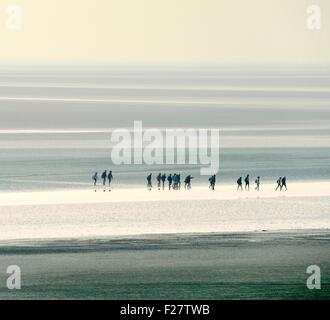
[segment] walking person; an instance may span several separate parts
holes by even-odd
[[[98,172],[95,172],[93,176],[92,177],[93,182],[94,180],[95,193],[97,191],[96,188],[97,182],[99,178],[98,177]]]
[[[245,190],[250,190],[250,187],[249,174],[248,174],[245,179],[244,182],[245,180]]]
[[[179,173],[177,176],[177,186],[180,191],[181,185],[181,176]]]
[[[282,177],[279,177],[277,181],[277,186],[275,190],[276,191],[280,188],[281,191],[282,187]]]
[[[216,179],[216,175],[212,175],[209,180],[210,180],[210,186],[213,191],[215,189]]]
[[[260,177],[259,175],[255,181],[256,185],[256,186],[255,190],[259,191],[260,189]]]
[[[173,179],[173,190],[177,190],[178,188],[179,178],[177,174],[175,173],[174,172]]]
[[[101,177],[103,180],[104,191],[103,189],[104,193],[105,192],[105,188],[107,176],[107,171],[106,170],[102,173]]]
[[[215,184],[216,176],[215,173],[212,177],[212,181],[211,179],[212,185],[212,190],[214,190]]]
[[[162,176],[160,172],[157,177],[156,177],[158,185],[158,190],[160,190],[161,184],[161,178]]]
[[[171,190],[172,184],[173,179],[171,173],[167,178],[168,182],[169,190]]]
[[[189,175],[188,187],[187,185],[188,189],[191,189],[191,185],[192,179],[194,179],[194,177],[192,177],[193,176]]]
[[[109,190],[110,192],[111,190],[110,188],[111,184],[111,183],[113,179],[112,171],[109,171],[107,178],[108,178]]]
[[[210,176],[208,180],[210,184],[209,185],[209,189],[212,188],[212,182],[213,176],[211,176],[211,178]]]
[[[151,190],[152,188],[152,173],[150,173],[147,177],[147,186],[148,190]]]
[[[161,178],[162,182],[162,189],[164,190],[165,189],[166,175],[167,174],[163,174]]]
[[[189,175],[185,178],[184,183],[184,188],[187,189],[191,189],[191,180],[194,178],[190,175]]]
[[[237,181],[237,190],[239,190],[239,189],[243,190],[242,183],[242,177],[240,177]]]
[[[176,188],[176,173],[174,173],[173,176],[173,186],[172,187],[174,191]]]
[[[284,186],[286,191],[289,190],[287,188],[286,181],[286,177],[284,176],[281,181],[281,190],[282,190]]]

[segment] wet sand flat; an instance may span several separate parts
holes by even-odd
[[[2,241],[0,245],[0,270],[6,270],[6,265],[15,264],[21,266],[22,276],[22,289],[15,292],[9,291],[5,286],[6,274],[0,274],[0,298],[33,299],[57,298],[62,299],[197,299],[330,299],[330,257],[329,253],[330,231],[322,230],[296,231],[207,234],[158,235],[72,240],[38,240]],[[306,286],[307,275],[306,268],[310,265],[319,265],[322,273],[322,290],[309,290]]]
[[[108,192],[89,190],[21,192],[0,193],[0,240],[75,238],[75,239],[148,234],[230,232],[246,232],[268,230],[330,229],[330,182],[309,182],[290,183],[288,191],[274,192],[274,185],[268,184],[262,185],[261,191],[237,191],[235,186],[221,185],[214,191],[210,190],[206,187],[197,186],[190,190],[166,191],[139,189],[115,190]]]

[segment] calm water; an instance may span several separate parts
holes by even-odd
[[[144,128],[221,128],[220,168],[218,183],[235,183],[240,175],[261,176],[262,181],[274,181],[280,176],[287,175],[289,181],[330,179],[330,69],[265,68],[260,70],[231,68],[58,68],[18,69],[8,68],[0,70],[0,192],[73,188],[91,188],[91,176],[96,171],[113,170],[115,188],[139,186],[144,187],[146,174],[152,172],[191,174],[195,177],[193,184],[208,184],[207,177],[199,176],[200,165],[137,165],[115,166],[111,161],[110,130],[118,128],[132,128],[134,120],[142,120]],[[10,292],[4,287],[6,274],[0,272],[0,298],[135,298],[264,299],[329,299],[329,232],[319,234],[305,230],[298,234],[278,233],[179,235],[156,235],[147,239],[142,238],[52,241],[0,243],[0,270],[11,264],[21,265],[24,274],[23,290]],[[6,209],[3,224],[7,229],[13,227],[19,239],[19,227],[24,231],[29,230],[24,224],[32,224],[33,230],[60,230],[64,227],[81,231],[81,222],[90,231],[95,232],[97,218],[101,227],[113,227],[114,221],[107,208],[101,205],[90,214],[84,205],[69,206],[64,216],[55,214],[64,207],[34,206]],[[309,203],[301,202],[289,203],[290,215],[302,222],[306,216],[326,212],[327,198]],[[268,200],[249,206],[254,220],[258,211],[267,212],[267,220],[277,215],[276,209],[287,213],[287,204]],[[322,290],[306,290],[306,266],[317,263],[322,269]],[[222,202],[226,214],[241,212],[245,203],[232,202],[230,206]],[[160,210],[152,205],[146,210],[137,205],[129,210],[153,215]],[[133,213],[124,207],[124,211],[113,211],[122,221],[125,214],[131,224]],[[211,211],[200,201],[194,208],[202,213]],[[151,219],[141,220],[142,213],[139,217],[145,228],[159,221]],[[177,202],[170,213],[185,212]],[[188,206],[189,219],[194,222],[197,216],[191,219],[192,209]],[[197,221],[198,225],[209,222],[204,218]],[[209,202],[215,212],[220,208]]]
[[[274,180],[279,176],[286,175],[289,180],[317,180],[330,178],[330,69],[268,68],[257,69],[219,68],[103,68],[33,68],[17,69],[9,68],[0,70],[0,191],[33,189],[89,187],[92,173],[113,169],[116,188],[145,184],[145,177],[148,172],[180,172],[183,176],[188,173],[196,176],[194,183],[207,182],[207,178],[199,176],[199,166],[156,166],[139,165],[115,166],[110,161],[110,130],[118,128],[132,128],[134,120],[142,120],[144,128],[219,128],[221,133],[220,167],[219,180],[225,182],[235,182],[238,177],[249,172],[253,176],[260,175],[263,181]]]
[[[194,183],[208,183],[207,177],[200,175],[200,165],[119,165],[113,165],[110,158],[110,151],[106,149],[11,149],[1,150],[0,159],[0,191],[19,190],[69,188],[89,188],[91,184],[91,177],[95,170],[100,172],[104,169],[112,169],[115,179],[113,185],[117,188],[139,186],[144,187],[146,174],[153,171],[155,177],[159,171],[171,173],[179,172],[183,175],[192,174],[195,178]],[[274,181],[278,176],[285,175],[291,180],[321,180],[330,178],[330,148],[240,148],[238,149],[222,149],[220,155],[220,171],[218,177],[219,183],[234,183],[240,175],[250,173],[253,177],[260,175],[263,181]]]

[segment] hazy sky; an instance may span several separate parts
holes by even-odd
[[[0,0],[0,64],[34,63],[61,64],[168,64],[317,64],[330,64],[330,0],[324,0],[100,0]],[[312,4],[317,4],[321,7],[322,19],[321,30],[307,30],[306,23],[307,16],[306,7]],[[6,28],[7,17],[6,10],[10,4],[20,5],[21,11],[22,23],[20,32]]]

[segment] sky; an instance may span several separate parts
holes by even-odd
[[[52,64],[149,65],[277,65],[293,64],[298,65],[330,65],[330,0],[171,0],[11,0],[0,0],[0,65],[13,64]],[[315,3],[321,7],[321,30],[309,30],[306,26],[306,7]],[[11,15],[7,11],[12,4],[19,6],[21,13],[21,25],[19,30],[8,29],[8,20]]]

